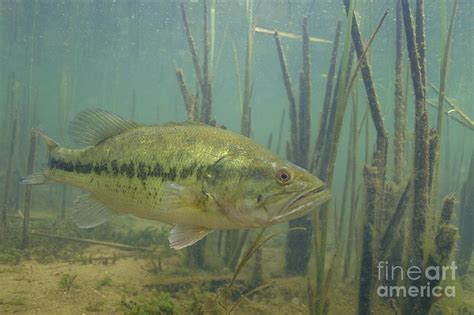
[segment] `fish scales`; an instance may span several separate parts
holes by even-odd
[[[98,226],[118,214],[130,214],[141,218],[155,220],[173,225],[169,239],[171,248],[180,249],[193,244],[201,239],[214,229],[235,229],[263,227],[297,218],[329,200],[330,196],[323,182],[305,170],[280,158],[267,149],[248,138],[220,128],[194,123],[172,123],[150,126],[144,126],[122,118],[118,115],[97,109],[81,111],[72,122],[70,132],[73,139],[87,147],[80,149],[68,149],[61,146],[42,132],[40,134],[48,146],[48,169],[22,178],[20,182],[24,184],[62,183],[77,187],[90,194],[78,197],[71,210],[72,217],[82,229]]]
[[[164,187],[172,181],[185,186],[194,186],[198,188],[207,169],[214,164],[219,157],[225,156],[232,151],[244,150],[243,145],[236,144],[225,134],[213,128],[197,124],[172,125],[142,127],[130,130],[105,140],[97,146],[76,150],[62,148],[52,155],[49,163],[51,175],[57,181],[67,183],[91,192],[98,200],[108,204],[112,204],[114,209],[126,213],[132,209],[136,209],[136,214],[144,218],[166,220],[165,214],[159,213],[159,203],[163,200]],[[255,154],[265,154],[260,147],[255,145],[245,137],[240,137],[246,146],[245,150],[253,149]],[[238,173],[240,165],[236,165],[233,169],[223,169],[219,171],[230,177]],[[186,146],[185,150],[181,150],[181,146]]]

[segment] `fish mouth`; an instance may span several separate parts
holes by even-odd
[[[284,220],[290,220],[298,217],[303,215],[314,208],[323,204],[327,202],[331,197],[331,193],[327,190],[325,185],[321,185],[317,187],[313,187],[309,189],[305,190],[291,199],[285,204],[281,208],[278,216],[272,218],[271,222],[278,222]]]

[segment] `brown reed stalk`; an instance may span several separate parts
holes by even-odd
[[[182,69],[180,68],[176,68],[176,74],[178,82],[183,99],[185,106],[187,114],[187,119],[193,122],[196,118],[196,98],[190,93],[189,92],[187,86]]]
[[[403,35],[403,26],[401,6],[400,0],[395,0],[396,4],[396,44],[395,53],[396,57],[395,66],[395,84],[394,88],[395,92],[394,121],[395,128],[394,139],[394,181],[396,184],[400,184],[403,177],[405,149],[405,132],[407,121],[406,105],[403,88],[403,47],[402,43]]]
[[[471,224],[474,220],[474,152],[471,156],[470,165],[468,176],[463,185],[460,197],[459,224],[460,238],[458,255],[456,260],[459,267],[459,276],[465,275],[468,272],[474,246],[474,231]]]
[[[351,30],[352,40],[354,47],[360,62],[360,69],[368,99],[368,103],[377,136],[376,141],[376,152],[374,152],[374,162],[377,166],[378,170],[378,174],[381,178],[381,188],[379,192],[380,209],[384,210],[384,201],[385,179],[387,158],[387,149],[388,145],[387,134],[384,124],[380,108],[380,104],[377,96],[370,66],[366,58],[366,50],[362,41],[358,23],[357,16],[354,15],[352,19],[352,26]],[[346,13],[349,13],[350,0],[343,0],[346,8]],[[386,14],[386,13],[379,24],[379,28]]]
[[[339,222],[336,229],[337,233],[336,235],[338,244],[342,243],[344,222],[345,220],[347,210],[346,209],[346,205],[349,193],[349,189],[351,181],[351,175],[353,174],[352,169],[353,164],[351,158],[352,160],[353,155],[352,151],[353,147],[353,134],[357,132],[357,128],[356,123],[353,118],[354,116],[354,112],[352,114],[350,127],[348,131],[349,133],[348,137],[349,139],[346,161],[345,170],[346,178],[344,182],[342,198],[341,205],[339,212],[340,214],[339,218]]]
[[[415,137],[414,184],[414,210],[413,215],[412,228],[414,264],[418,266],[422,265],[425,255],[424,243],[425,239],[427,218],[429,209],[428,181],[429,177],[429,146],[428,142],[429,136],[429,127],[425,101],[425,94],[426,90],[423,82],[420,61],[421,60],[418,51],[414,33],[410,9],[408,0],[401,0],[408,54],[415,97]]]
[[[210,124],[211,120],[212,106],[212,92],[210,74],[209,58],[209,54],[208,23],[208,17],[207,0],[204,0],[203,3],[203,41],[204,52],[203,57],[203,76],[202,97],[202,101],[200,117],[201,122],[206,124]]]
[[[310,112],[311,104],[311,65],[309,53],[309,37],[307,29],[308,20],[306,16],[303,19],[303,68],[300,74],[300,92],[298,126],[298,147],[299,151],[297,151],[298,161],[296,161],[301,167],[307,168],[309,163],[308,164],[310,142],[311,126],[311,110]]]
[[[311,91],[311,66],[309,56],[309,37],[307,31],[307,16],[303,21],[303,65],[300,73],[299,88],[300,96],[298,110],[298,115],[292,123],[292,128],[296,125],[296,142],[291,148],[291,161],[304,168],[308,168],[308,157],[310,137],[311,121],[310,117]],[[310,256],[310,248],[312,229],[313,227],[310,220],[306,217],[302,217],[289,222],[289,228],[287,236],[285,270],[287,274],[303,274],[306,272]],[[281,48],[277,43],[278,52],[280,57]],[[302,227],[305,229],[293,229],[297,227]],[[290,115],[291,113],[291,102],[290,104]],[[280,61],[285,59],[281,57]]]
[[[363,315],[372,313],[372,296],[373,276],[375,253],[374,243],[376,235],[374,227],[376,222],[378,197],[377,195],[381,185],[377,167],[374,166],[370,167],[366,165],[364,168],[364,180],[367,191],[367,200],[366,221],[364,225],[362,238],[363,238],[361,263],[359,285],[359,301],[358,314]]]
[[[416,22],[415,33],[416,48],[417,48],[420,68],[420,72],[422,83],[426,90],[426,72],[425,65],[426,67],[425,54],[426,46],[425,39],[426,35],[425,34],[425,25],[424,0],[416,0],[416,11],[415,18]]]
[[[180,9],[183,21],[184,28],[190,51],[192,57],[193,63],[195,69],[196,75],[201,91],[203,91],[205,87],[204,86],[204,82],[201,69],[199,62],[199,57],[198,59],[195,43],[190,29],[183,1],[180,4]]]
[[[336,67],[338,50],[341,32],[341,21],[338,21],[336,28],[331,56],[330,64],[327,76],[326,86],[323,104],[323,108],[321,114],[319,129],[315,146],[313,155],[313,159],[312,164],[310,167],[310,172],[316,172],[317,167],[319,163],[319,160],[323,146],[328,120],[329,110],[331,103],[333,87],[334,80]]]
[[[381,260],[385,258],[386,255],[390,249],[396,233],[400,228],[401,223],[407,209],[410,196],[410,192],[412,188],[411,181],[410,179],[406,185],[404,191],[401,196],[398,203],[395,211],[391,218],[383,235],[380,241],[380,254],[379,256]]]
[[[18,118],[16,112],[12,115],[13,120],[11,129],[10,138],[9,148],[6,167],[6,172],[4,184],[3,199],[3,204],[1,217],[1,221],[0,242],[4,242],[6,238],[7,232],[7,215],[9,204],[10,191],[11,185],[11,181],[13,165],[13,156],[14,154],[17,135],[17,126]]]
[[[31,197],[32,185],[26,185],[25,190],[24,208],[23,217],[23,235],[22,244],[23,248],[27,248],[29,245],[29,227],[30,215]],[[27,165],[27,174],[33,174],[34,170],[34,166],[36,150],[37,136],[37,132],[33,130],[30,137],[30,146]]]
[[[329,179],[332,173],[330,169],[332,149],[335,137],[334,134],[337,127],[336,124],[337,115],[338,95],[346,92],[345,88],[349,81],[352,68],[354,51],[351,46],[347,66],[344,74],[343,71],[343,63],[340,64],[332,101],[329,110],[329,115],[325,134],[325,138],[323,141],[323,146],[318,166],[318,177],[325,181]],[[344,87],[341,87],[341,83],[344,83]]]
[[[290,149],[289,151],[291,155],[286,157],[292,161],[293,159],[292,153],[298,152],[298,132],[297,111],[296,102],[290,77],[289,78],[288,68],[285,55],[282,48],[280,39],[277,31],[276,30],[274,36],[281,68],[282,72],[283,79],[289,102],[290,129]]]
[[[282,137],[284,126],[285,119],[286,115],[286,111],[284,107],[283,109],[278,132],[277,144],[276,153],[279,154],[280,154],[281,149]]]
[[[250,138],[251,134],[251,98],[252,94],[251,75],[251,70],[253,51],[253,46],[254,30],[253,23],[251,20],[249,24],[249,29],[247,35],[247,41],[246,58],[244,74],[244,87],[242,103],[241,129],[241,134]],[[249,19],[253,19],[250,16]]]
[[[428,140],[429,144],[428,149],[429,152],[428,157],[429,166],[428,167],[429,169],[428,186],[431,192],[436,191],[435,187],[432,186],[436,184],[435,183],[434,180],[437,172],[436,167],[438,156],[439,139],[439,135],[437,133],[434,129],[430,129],[429,139]],[[432,195],[434,196],[437,194],[435,193]]]

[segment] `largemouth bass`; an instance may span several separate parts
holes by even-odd
[[[73,206],[72,216],[80,228],[89,228],[104,223],[115,215],[130,214],[141,218],[155,220],[173,225],[169,238],[171,248],[180,249],[193,244],[215,229],[243,229],[267,226],[300,217],[328,200],[330,195],[323,182],[305,170],[279,158],[270,151],[248,138],[223,129],[196,123],[171,123],[147,126],[130,121],[110,112],[96,109],[89,109],[79,113],[71,123],[70,134],[73,139],[86,147],[81,149],[66,149],[41,132],[48,146],[49,155],[47,168],[37,173],[21,178],[21,184],[63,183],[77,187],[89,193],[78,198]]]

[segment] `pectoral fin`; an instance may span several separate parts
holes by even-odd
[[[170,232],[169,239],[170,247],[177,250],[190,246],[197,242],[209,234],[212,231],[202,227],[182,225],[179,224],[174,226]]]
[[[208,198],[208,196],[203,192],[193,188],[183,186],[175,183],[172,183],[167,186],[164,194],[163,205],[163,209],[204,209],[205,204]]]
[[[116,216],[115,212],[95,200],[89,195],[82,195],[77,198],[74,202],[72,208],[72,218],[80,228],[91,228],[102,224],[106,222],[115,216]]]

